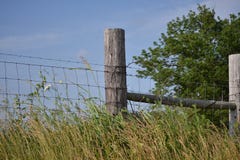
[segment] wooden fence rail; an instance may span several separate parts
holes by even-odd
[[[133,101],[137,102],[154,103],[152,104],[159,102],[162,104],[172,106],[180,106],[193,108],[194,107],[204,109],[230,109],[234,110],[236,108],[236,104],[234,103],[226,102],[222,101],[206,100],[197,100],[186,98],[179,98],[160,96],[146,94],[132,93],[127,93],[127,99]]]

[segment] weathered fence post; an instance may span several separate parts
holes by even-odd
[[[229,55],[229,100],[230,102],[234,102],[236,105],[236,109],[230,109],[229,112],[229,131],[230,135],[234,135],[235,126],[237,126],[239,130],[240,114],[240,54],[232,54],[234,55]]]
[[[104,33],[104,39],[105,61],[105,89],[106,105],[108,112],[114,115],[118,114],[122,109],[127,109],[127,99],[126,76],[126,72],[125,51],[125,34],[123,29],[106,29]]]

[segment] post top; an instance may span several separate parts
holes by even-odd
[[[236,53],[234,54],[230,54],[229,57],[236,56],[240,56],[240,53]]]
[[[108,31],[124,31],[124,29],[120,28],[107,28],[106,27],[105,32]]]

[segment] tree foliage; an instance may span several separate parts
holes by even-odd
[[[154,92],[160,94],[173,94],[177,96],[186,97],[221,100],[228,98],[228,55],[240,52],[240,14],[236,15],[232,14],[229,19],[221,19],[220,17],[216,17],[215,11],[203,6],[198,5],[198,13],[190,11],[187,16],[178,17],[167,24],[167,33],[162,33],[158,42],[153,42],[154,46],[142,51],[141,55],[133,57],[135,61],[142,69],[137,71],[140,77],[151,77],[155,82]]]
[[[155,81],[155,87],[152,91],[156,94],[174,95],[179,97],[203,99],[228,100],[228,56],[231,54],[240,53],[240,13],[237,15],[231,14],[228,19],[222,19],[215,15],[215,11],[203,5],[203,6],[198,5],[197,12],[191,10],[186,16],[178,17],[167,24],[167,32],[162,34],[158,41],[153,43],[154,46],[142,51],[141,55],[132,57],[141,68],[138,72],[139,77],[149,77]],[[219,115],[215,114],[215,118]]]

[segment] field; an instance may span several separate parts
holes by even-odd
[[[215,127],[211,122],[198,114],[196,109],[186,110],[180,113],[177,111],[169,110],[165,112],[141,112],[137,114],[121,114],[114,117],[108,114],[103,107],[98,106],[92,101],[87,102],[88,109],[82,112],[84,116],[79,117],[79,115],[73,112],[64,112],[52,113],[48,111],[42,111],[25,115],[9,123],[8,128],[2,129],[0,133],[0,159],[45,160],[58,160],[62,159],[71,160],[93,160],[101,159],[116,160],[120,159],[133,160],[141,159],[152,160],[159,159],[168,160],[173,159],[190,160],[194,159],[199,160],[211,159],[222,160],[240,159],[240,147],[239,140],[235,137],[228,136],[227,129]]]

